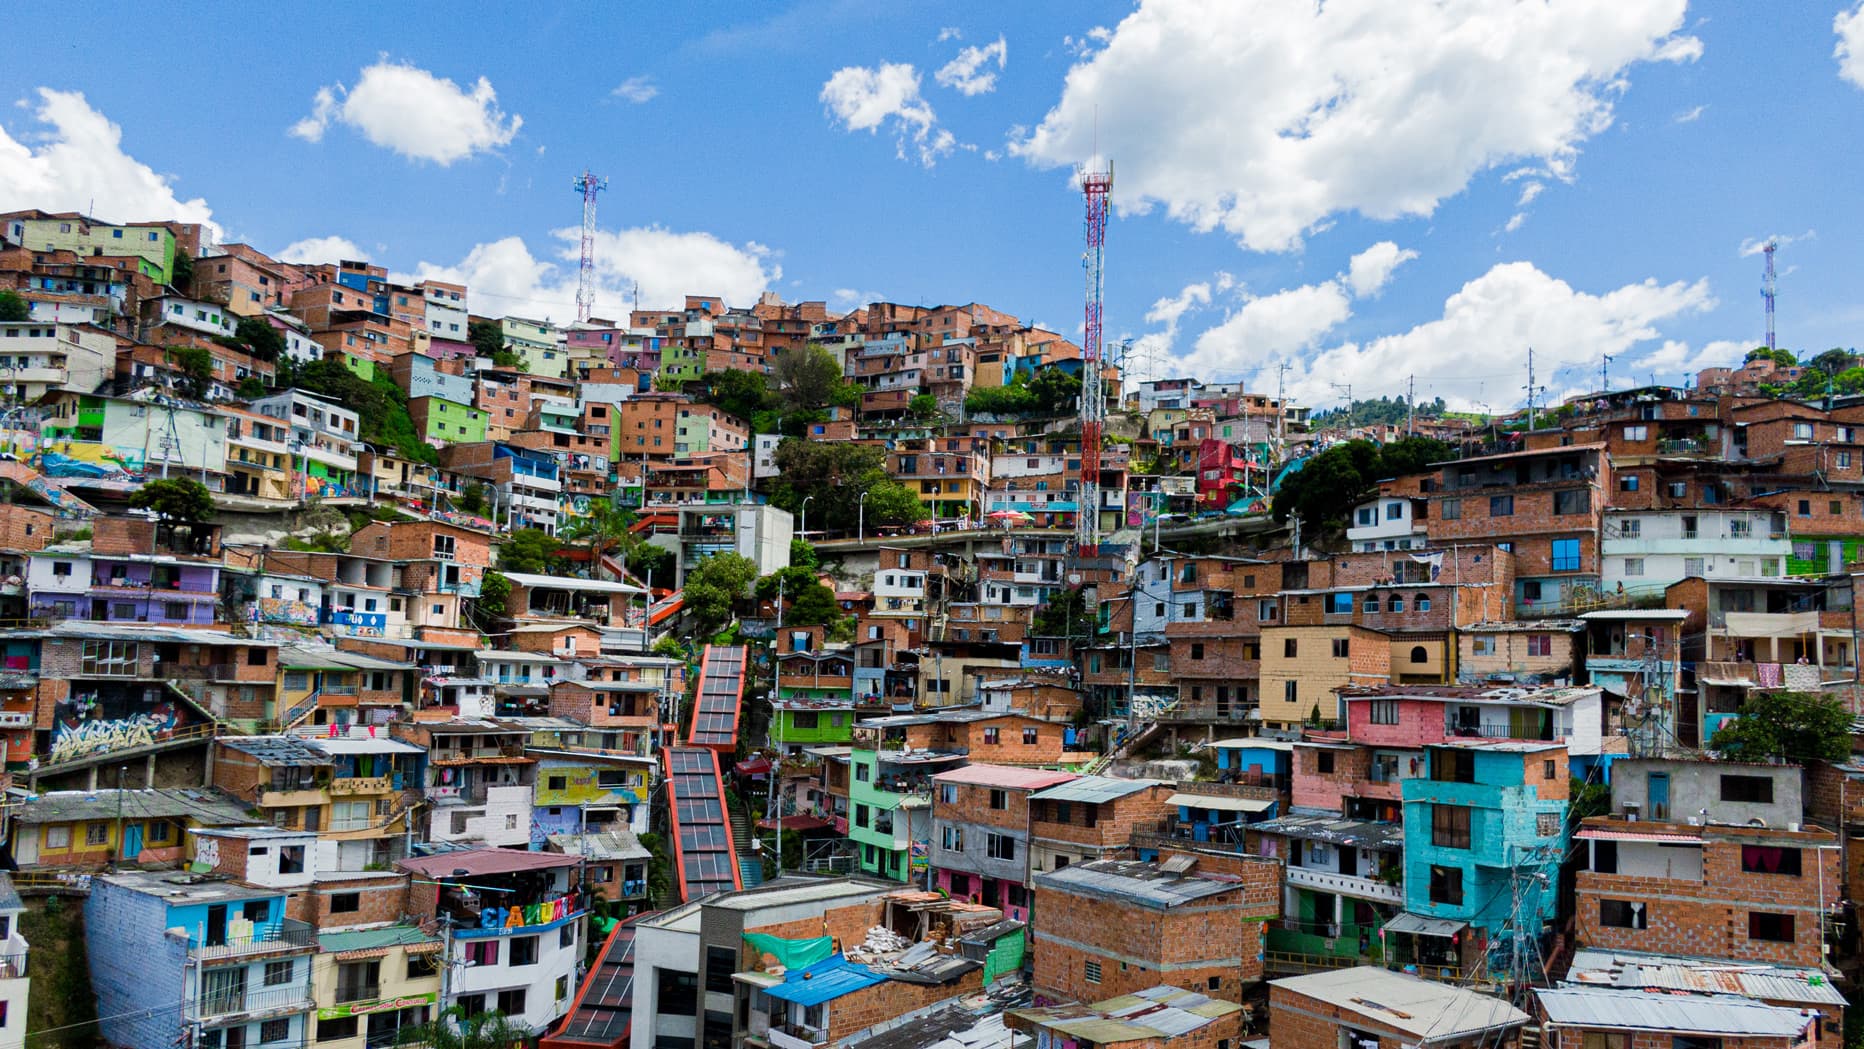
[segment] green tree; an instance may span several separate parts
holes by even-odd
[[[1781,348],[1771,348],[1760,346],[1748,352],[1743,361],[1750,362],[1760,359],[1768,359],[1782,367],[1794,367],[1799,363],[1796,357],[1791,351]]]
[[[1050,367],[1040,370],[1029,383],[1028,390],[1037,412],[1052,415],[1063,415],[1075,412],[1082,387],[1082,380],[1057,368]]]
[[[665,587],[671,585],[676,568],[674,553],[664,548],[645,541],[634,544],[623,559],[631,574],[644,582],[653,583]]]
[[[1045,604],[1038,608],[1032,620],[1031,631],[1036,637],[1080,637],[1088,635],[1093,620],[1087,608],[1084,588],[1079,586],[1055,592]]]
[[[791,539],[790,552],[790,565],[813,569],[819,567],[819,558],[814,546],[805,539],[799,537]]]
[[[908,403],[908,413],[916,419],[922,421],[930,421],[938,418],[941,414],[941,409],[937,398],[929,393],[921,393],[914,396]]]
[[[1008,386],[992,387],[988,386],[974,387],[964,400],[967,413],[975,415],[994,415],[1001,416],[1030,414],[1036,410],[1037,400],[1027,385],[1019,379]]]
[[[695,391],[703,400],[740,419],[753,424],[754,432],[775,432],[756,428],[759,422],[770,422],[771,414],[778,406],[778,400],[771,391],[766,376],[761,372],[744,370],[707,373],[704,377],[702,389]]]
[[[491,623],[506,617],[511,585],[509,579],[501,572],[494,569],[487,569],[482,576],[480,592],[473,605],[479,627],[483,632]]]
[[[758,580],[754,592],[760,600],[775,602],[781,592],[786,609],[782,619],[786,625],[806,626],[811,625],[834,626],[844,617],[832,590],[822,584],[813,570],[800,566],[792,565]]]
[[[282,334],[266,318],[249,316],[241,319],[236,327],[235,336],[257,359],[268,362],[275,362],[286,353],[286,342]]]
[[[169,277],[169,284],[178,289],[191,293],[195,259],[185,250],[177,249]]]
[[[171,364],[180,374],[179,388],[187,396],[198,399],[205,398],[211,387],[214,376],[214,363],[211,351],[202,346],[175,346],[168,349],[167,356]]]
[[[416,1025],[402,1027],[397,1031],[395,1045],[418,1046],[424,1049],[509,1049],[513,1046],[528,1044],[534,1033],[525,1025],[494,1011],[469,1015],[462,1006],[455,1005],[440,1011],[432,1020]]]
[[[786,411],[819,409],[831,404],[836,393],[845,383],[842,367],[833,353],[817,344],[811,343],[800,350],[793,350],[777,357],[772,370],[776,395]]]
[[[0,290],[0,322],[21,322],[30,320],[30,306],[27,300],[12,290]]]
[[[526,528],[514,530],[499,547],[498,562],[500,568],[512,572],[539,574],[549,574],[557,565],[560,546],[556,539],[539,529]]]
[[[1823,693],[1780,691],[1755,693],[1740,708],[1740,716],[1724,723],[1708,742],[1708,747],[1732,759],[1751,762],[1783,761],[1803,765],[1816,761],[1840,763],[1850,758],[1853,716],[1842,699]]]
[[[570,543],[582,545],[592,553],[592,561],[610,552],[619,549],[625,550],[635,538],[628,529],[635,516],[625,510],[612,506],[608,499],[592,499],[587,514],[572,518],[558,533],[560,538]]]
[[[1311,541],[1324,531],[1341,527],[1354,506],[1371,495],[1380,476],[1378,447],[1369,441],[1357,440],[1338,444],[1308,459],[1302,467],[1284,479],[1273,500],[1272,513],[1278,523],[1298,517]]]
[[[209,489],[192,478],[180,477],[148,481],[131,495],[128,503],[131,508],[152,511],[161,522],[172,526],[205,524],[214,517],[218,509]]]
[[[505,349],[502,327],[495,321],[470,321],[468,327],[468,341],[474,346],[476,355],[482,357],[491,358]]]
[[[381,447],[391,447],[400,455],[413,461],[430,464],[438,463],[438,451],[422,439],[415,429],[407,408],[407,397],[386,371],[378,371],[373,379],[363,379],[350,370],[340,359],[324,358],[294,369],[289,384],[332,399],[357,412],[360,416],[359,437],[363,442]],[[279,386],[288,385],[281,378]]]
[[[915,491],[905,485],[890,479],[883,479],[868,485],[865,515],[868,522],[878,525],[903,526],[930,519],[932,513]]]
[[[1380,448],[1378,470],[1381,479],[1398,477],[1425,471],[1433,465],[1456,457],[1456,451],[1447,443],[1432,437],[1411,436],[1398,439]]]
[[[1808,367],[1829,376],[1834,376],[1857,367],[1860,363],[1857,355],[1844,348],[1833,348],[1822,353],[1806,362]]]
[[[460,511],[473,515],[484,515],[489,505],[490,486],[483,483],[467,483],[456,504]]]
[[[249,376],[242,380],[236,392],[238,397],[243,400],[250,401],[263,397],[267,393],[263,382],[255,376]]]
[[[757,578],[756,564],[748,558],[734,553],[720,553],[705,558],[687,572],[684,588],[684,606],[695,618],[699,626],[697,633],[704,635],[715,632],[730,622],[737,602],[747,596]]]

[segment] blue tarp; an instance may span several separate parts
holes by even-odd
[[[765,993],[774,998],[806,1006],[818,1005],[884,982],[884,978],[865,966],[847,961],[843,955],[836,954],[803,970],[785,973],[785,983],[766,989]]]

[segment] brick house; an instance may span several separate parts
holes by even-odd
[[[1072,773],[978,764],[934,775],[930,856],[935,886],[957,898],[997,906],[1010,918],[1026,921],[1029,917],[1029,797],[1033,792],[1076,779]]]
[[[1033,876],[1036,896],[1032,942],[1035,960],[1033,986],[1039,996],[1079,1001],[1136,993],[1167,979],[1215,998],[1240,1003],[1246,986],[1261,979],[1262,919],[1279,914],[1280,864],[1238,857],[1211,878],[1192,873],[1196,866],[1217,860],[1177,853],[1163,863],[1126,860],[1096,860]]]
[[[1819,1013],[1780,1007],[1735,997],[1702,998],[1655,992],[1593,987],[1543,988],[1535,991],[1545,1044],[1572,1045],[1685,1046],[1719,1045],[1729,1049],[1790,1049],[1818,1042]]]
[[[1087,1004],[1068,1004],[1011,1010],[1003,1021],[1011,1030],[1036,1036],[1038,1043],[1061,1044],[1082,1038],[1087,1030],[1094,1030],[1096,1046],[1117,1046],[1123,1049],[1224,1049],[1240,1041],[1245,1013],[1241,1006],[1174,986],[1159,985],[1128,996]],[[1135,1010],[1132,996],[1154,1004]]]
[[[1135,830],[1158,831],[1174,811],[1169,799],[1174,792],[1170,784],[1149,780],[1084,776],[1030,793],[1029,817],[1030,872],[1058,871],[1072,862],[1086,862],[1124,854]]]
[[[1816,966],[1824,963],[1824,922],[1841,901],[1840,857],[1835,833],[1802,822],[1801,769],[1791,766],[1661,760],[1625,760],[1613,765],[1613,814],[1583,820],[1577,833],[1581,865],[1575,881],[1576,941],[1582,947],[1710,956],[1734,960]]]
[[[1349,1045],[1360,1049],[1473,1049],[1484,1044],[1507,1045],[1531,1018],[1502,999],[1450,984],[1427,980],[1401,972],[1364,966],[1274,980],[1270,984],[1270,1025],[1274,1049],[1335,1049]]]
[[[1351,624],[1300,626],[1266,626],[1262,629],[1260,714],[1263,724],[1286,728],[1300,727],[1318,710],[1322,722],[1337,721],[1342,713],[1335,693],[1343,686],[1383,684],[1392,672],[1390,637],[1382,631]]]

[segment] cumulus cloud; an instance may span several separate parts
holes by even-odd
[[[1661,283],[1651,279],[1597,294],[1581,291],[1525,262],[1500,263],[1447,298],[1441,316],[1399,333],[1332,346],[1297,361],[1289,379],[1291,395],[1313,404],[1332,400],[1334,383],[1351,383],[1366,389],[1389,387],[1398,376],[1416,375],[1420,386],[1462,407],[1476,405],[1484,383],[1496,392],[1493,401],[1513,403],[1525,378],[1525,351],[1532,346],[1539,374],[1550,377],[1574,368],[1594,375],[1600,353],[1627,360],[1662,338],[1660,324],[1707,311],[1716,305],[1706,281]],[[1258,372],[1268,361],[1258,354],[1246,356],[1237,371],[1254,364]]]
[[[660,92],[651,75],[636,75],[625,80],[611,91],[611,96],[636,104],[644,103],[656,97]]]
[[[1131,212],[1156,207],[1199,230],[1224,230],[1252,250],[1288,251],[1331,216],[1352,210],[1378,220],[1427,215],[1479,173],[1503,165],[1527,164],[1568,179],[1583,143],[1609,126],[1630,66],[1642,62],[1692,60],[1701,50],[1694,38],[1679,36],[1686,0],[1565,0],[1557,4],[1519,4],[1504,0],[1443,3],[1346,0],[1324,4],[1286,0],[1146,0],[1070,71],[1059,100],[1034,130],[1012,144],[1030,163],[1043,167],[1074,165],[1099,150],[1117,159],[1116,202]]]
[[[452,81],[415,66],[383,59],[363,69],[355,85],[320,88],[314,97],[312,112],[289,129],[290,134],[310,142],[320,142],[332,123],[344,123],[375,144],[411,159],[432,161],[443,166],[509,144],[522,125],[522,118],[514,114],[508,118],[498,106],[496,93],[489,80],[482,76],[467,91]]]
[[[937,36],[937,42],[941,43],[962,38],[962,33],[960,27],[942,27]]]
[[[1837,40],[1833,55],[1837,59],[1841,78],[1860,88],[1864,88],[1864,0],[1847,11],[1842,11],[1835,17],[1833,27]]]
[[[907,160],[910,150],[923,166],[932,167],[940,156],[950,153],[956,145],[954,135],[938,126],[936,115],[921,94],[921,75],[910,63],[883,63],[876,68],[849,66],[836,71],[824,85],[818,98],[827,106],[832,119],[847,130],[875,133],[883,126],[891,127],[896,137],[896,155]]]
[[[738,246],[705,232],[676,232],[656,226],[596,232],[596,315],[621,316],[629,309],[637,282],[643,304],[671,307],[693,292],[715,293],[731,303],[748,304],[782,277],[770,248],[752,241]],[[553,260],[537,258],[522,239],[515,236],[477,245],[459,263],[448,265],[421,262],[413,278],[467,283],[478,311],[564,320],[574,317],[581,229],[565,228],[552,233],[560,245]]]
[[[1159,371],[1165,361],[1172,356],[1181,322],[1186,315],[1209,306],[1213,299],[1213,292],[1220,295],[1234,287],[1234,278],[1226,272],[1220,272],[1211,280],[1195,282],[1185,286],[1177,295],[1158,298],[1144,316],[1148,324],[1163,325],[1163,329],[1146,333],[1132,340],[1128,350],[1126,370],[1131,381],[1142,382],[1164,377]]]
[[[1360,298],[1375,296],[1381,292],[1399,265],[1418,257],[1418,253],[1410,249],[1400,249],[1393,241],[1382,241],[1351,257],[1346,278],[1354,296]]]
[[[1750,346],[1746,343],[1730,340],[1713,340],[1700,347],[1691,347],[1686,341],[1670,340],[1649,354],[1627,363],[1626,371],[1634,380],[1637,375],[1657,374],[1663,376],[1677,376],[1692,377],[1704,368],[1736,365],[1741,362]]]
[[[1776,234],[1764,237],[1744,239],[1739,248],[1739,256],[1746,257],[1761,254],[1769,243],[1782,248],[1795,243],[1816,239],[1816,230],[1809,229],[1803,233],[1796,235]]]
[[[941,86],[956,90],[968,97],[994,91],[998,72],[1007,66],[1007,41],[1001,34],[996,41],[983,47],[972,46],[963,48],[959,54],[935,73],[935,81]],[[995,71],[989,68],[994,61]]]
[[[277,258],[285,262],[305,264],[335,263],[342,260],[368,260],[369,254],[354,242],[346,238],[335,235],[302,239],[289,244],[278,253]]]
[[[169,176],[161,174],[122,150],[122,129],[89,104],[82,93],[39,88],[32,114],[41,126],[26,138],[36,144],[30,146],[0,129],[0,210],[38,209],[92,213],[97,218],[118,222],[168,220],[203,224],[214,241],[224,236],[204,198],[179,199]]]
[[[1298,287],[1248,299],[1238,308],[1231,311],[1221,323],[1199,334],[1190,353],[1182,358],[1182,374],[1222,378],[1260,371],[1276,359],[1310,349],[1324,335],[1351,316],[1350,297],[1342,283],[1336,280]]]

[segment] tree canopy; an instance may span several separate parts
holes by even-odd
[[[128,503],[131,508],[153,511],[162,522],[173,525],[196,525],[205,523],[213,518],[218,509],[209,489],[192,478],[178,477],[148,481],[131,495]]]
[[[1315,426],[1344,425],[1349,422],[1360,426],[1402,424],[1412,412],[1412,406],[1404,397],[1386,396],[1374,399],[1354,400],[1350,407],[1335,408],[1313,415],[1312,422]],[[1437,397],[1428,401],[1418,401],[1415,405],[1415,417],[1420,418],[1436,418],[1445,414],[1447,406],[1443,398]]]
[[[1803,765],[1816,761],[1844,762],[1851,754],[1853,716],[1842,699],[1823,693],[1781,691],[1753,693],[1741,707],[1738,717],[1724,723],[1708,742],[1708,747],[1736,760],[1755,762],[1782,761]]]
[[[505,571],[538,574],[551,574],[561,563],[558,554],[560,545],[556,539],[540,529],[525,528],[513,530],[498,547],[498,566]]]
[[[1086,606],[1084,589],[1079,586],[1054,592],[1047,602],[1038,608],[1032,620],[1031,635],[1041,637],[1073,637],[1086,636],[1092,625],[1092,617]]]
[[[30,305],[23,297],[11,290],[0,290],[0,322],[18,322],[30,320]]]
[[[281,333],[263,317],[248,316],[240,319],[236,328],[235,337],[255,358],[269,363],[277,361],[286,352],[286,341]]]
[[[833,353],[817,344],[811,343],[799,350],[792,350],[777,356],[772,367],[773,390],[784,412],[816,410],[846,401],[845,389],[851,385],[845,379],[842,366]],[[856,387],[854,396],[858,405],[859,391]]]
[[[713,633],[730,622],[736,603],[750,593],[751,586],[757,579],[756,564],[750,559],[736,553],[718,553],[701,560],[687,572],[684,587],[684,607],[696,620],[701,634]]]
[[[1302,467],[1286,477],[1273,500],[1273,516],[1278,522],[1298,517],[1310,538],[1344,525],[1354,506],[1373,496],[1381,479],[1420,472],[1431,463],[1453,458],[1453,450],[1442,441],[1425,437],[1406,437],[1382,447],[1364,439],[1339,443],[1308,459]]]
[[[973,414],[1008,416],[1013,415],[1066,415],[1076,412],[1082,384],[1081,379],[1058,368],[1042,368],[1032,379],[1019,374],[1008,386],[975,386],[965,399],[966,411]]]
[[[437,450],[419,437],[407,408],[407,397],[385,370],[378,370],[373,379],[362,379],[338,359],[324,358],[286,372],[290,379],[281,376],[279,386],[295,386],[332,399],[357,412],[360,417],[359,437],[363,442],[381,447],[391,447],[400,455],[412,461],[431,464],[439,462]]]
[[[812,442],[790,437],[779,444],[774,457],[780,473],[773,488],[772,503],[793,513],[800,513],[804,498],[810,499],[808,510],[811,525],[830,530],[854,531],[861,517],[861,494],[866,492],[865,519],[870,525],[907,525],[931,516],[915,493],[886,474],[886,450],[876,446],[841,442]]]

